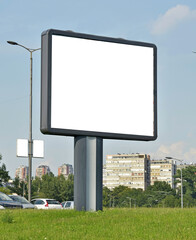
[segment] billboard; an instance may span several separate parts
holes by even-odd
[[[113,139],[144,140],[155,140],[157,137],[157,50],[155,44],[138,42],[122,39],[98,36],[50,29],[42,33],[41,62],[41,131],[46,134],[52,134],[70,136],[92,136]]]

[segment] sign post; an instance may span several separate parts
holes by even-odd
[[[80,210],[93,211],[102,210],[102,176],[103,154],[103,142],[102,138],[79,136],[74,138],[74,199],[76,210]]]
[[[50,29],[42,33],[41,62],[41,129],[42,133],[55,135],[72,136],[75,138],[74,150],[74,200],[76,209],[81,210],[94,211],[102,209],[102,180],[103,148],[103,139],[113,139],[147,141],[154,141],[157,137],[157,49],[154,44],[141,42],[131,41],[123,39],[113,38]]]

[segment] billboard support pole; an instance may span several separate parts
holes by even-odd
[[[103,154],[103,139],[98,137],[76,136],[74,139],[74,201],[75,209],[79,211],[85,210],[86,211],[95,211],[102,210],[102,176]]]

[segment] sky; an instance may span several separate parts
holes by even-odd
[[[157,69],[158,95],[158,137],[156,141],[145,142],[122,140],[103,140],[103,156],[104,162],[107,154],[126,153],[143,153],[150,154],[152,159],[161,159],[167,156],[183,159],[185,163],[196,162],[196,110],[195,106],[196,100],[196,55],[191,51],[196,51],[196,0],[190,0],[183,1],[171,0],[160,1],[154,0],[141,0],[137,1],[131,0],[109,0],[105,1],[101,0],[59,0],[53,1],[49,0],[35,1],[24,0],[12,1],[0,0],[0,152],[2,156],[2,162],[5,163],[11,177],[14,177],[16,168],[22,165],[28,165],[28,159],[16,157],[16,139],[28,139],[29,133],[29,104],[30,74],[30,54],[23,48],[7,44],[8,40],[17,42],[30,48],[41,48],[41,33],[47,29],[70,30],[82,33],[153,43],[157,46],[158,52]],[[73,164],[74,152],[74,137],[43,135],[40,131],[40,111],[41,53],[38,51],[33,53],[33,139],[44,140],[44,159],[33,159],[33,170],[31,174],[35,175],[36,167],[41,164],[49,165],[52,171],[56,176],[58,167],[64,163]]]

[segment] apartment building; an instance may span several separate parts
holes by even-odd
[[[73,166],[70,164],[64,164],[58,168],[58,176],[63,175],[65,178],[69,178],[67,177],[71,174],[73,174]]]
[[[125,154],[107,155],[106,159],[106,163],[103,168],[103,185],[109,188],[110,189],[112,189],[120,185],[126,186],[130,188],[133,188],[146,190],[147,186],[150,185],[150,156],[146,154],[142,154],[136,153],[138,154]]]
[[[49,166],[45,165],[41,165],[37,167],[36,170],[36,177],[37,177],[41,178],[42,176],[50,173],[51,172]]]
[[[153,185],[155,181],[164,181],[168,183],[172,188],[175,188],[174,180],[174,176],[176,173],[176,165],[174,160],[166,159],[164,160],[151,160],[151,185]]]
[[[16,170],[15,175],[16,178],[19,178],[20,181],[25,181],[23,182],[27,181],[28,173],[28,167],[23,165],[19,166]]]

